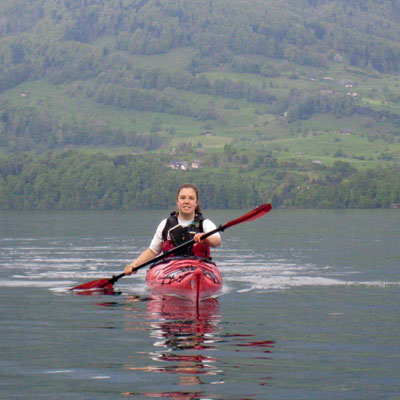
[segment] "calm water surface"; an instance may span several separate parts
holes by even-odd
[[[115,296],[81,296],[71,294],[67,288],[98,278],[106,278],[118,273],[148,245],[156,225],[166,212],[100,213],[0,213],[0,399],[175,399],[179,400],[222,399],[242,400],[271,399],[400,399],[400,336],[399,297],[400,289],[400,212],[396,210],[352,211],[325,211],[273,210],[270,214],[257,220],[231,228],[223,234],[224,244],[212,254],[224,277],[224,292],[220,297],[203,303],[198,311],[191,304],[175,298],[159,298],[151,296],[146,289],[143,270],[133,277],[126,277],[117,282]],[[207,212],[218,225],[242,215],[244,211],[229,210]]]

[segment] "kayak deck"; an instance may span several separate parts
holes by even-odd
[[[194,257],[175,257],[166,259],[161,262],[155,264],[148,270],[146,278],[147,284],[149,288],[153,293],[161,295],[173,295],[186,298],[196,302],[208,298],[216,296],[222,290],[222,276],[216,265],[212,262],[205,259]]]

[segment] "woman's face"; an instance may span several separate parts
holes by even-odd
[[[194,218],[195,210],[198,204],[198,201],[195,190],[191,188],[182,188],[179,193],[176,202],[178,208],[179,214],[182,218]]]

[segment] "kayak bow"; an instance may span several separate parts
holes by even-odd
[[[205,259],[193,257],[172,257],[164,260],[152,266],[147,273],[146,280],[148,287],[154,294],[163,295],[173,295],[189,299],[197,303],[201,300],[216,296],[221,292],[222,286],[222,276],[216,265],[212,262]]]

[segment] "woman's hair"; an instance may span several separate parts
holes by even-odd
[[[200,213],[201,213],[200,201],[199,196],[199,192],[198,188],[194,185],[189,183],[184,183],[186,184],[183,184],[178,188],[176,196],[176,200],[178,199],[180,191],[183,189],[191,189],[195,191],[197,201],[197,205],[195,211],[195,212]]]

